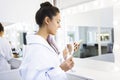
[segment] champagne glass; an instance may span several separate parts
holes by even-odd
[[[67,44],[67,52],[68,50],[67,58],[69,58],[73,56],[74,50],[74,45],[72,44]]]
[[[67,50],[68,54],[67,55],[67,59],[73,56],[74,52],[74,51],[78,50],[80,45],[82,41],[81,39],[79,42],[75,42],[74,44],[74,42],[67,44]],[[76,71],[72,68],[71,71],[74,72]],[[77,45],[76,46],[76,44],[77,44]]]
[[[71,43],[68,43],[66,46],[68,54],[67,55],[67,59],[73,56],[74,50],[74,45],[71,41]],[[74,70],[72,68],[70,71],[74,72]]]

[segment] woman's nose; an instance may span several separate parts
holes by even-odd
[[[58,25],[58,28],[61,28],[61,25]]]

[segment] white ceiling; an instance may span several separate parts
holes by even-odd
[[[57,0],[57,5],[60,9],[64,9],[69,7],[81,4],[93,1],[95,0]]]

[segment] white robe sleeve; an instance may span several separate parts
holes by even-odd
[[[68,80],[66,74],[65,75],[64,71],[62,71],[60,67],[53,68],[51,67],[52,68],[41,70],[43,71],[39,71],[37,72],[35,78],[34,76],[34,80],[45,80],[43,79],[48,80]]]
[[[7,71],[11,70],[10,63],[9,65],[7,61],[1,53],[0,52],[0,72],[5,71]]]
[[[40,45],[36,46],[38,45],[34,46],[32,45],[31,49],[29,46],[29,50],[28,50],[24,60],[20,69],[20,73],[22,73],[22,76],[23,80],[68,80],[66,76],[66,73],[59,67],[60,65],[59,57],[58,56],[55,52],[48,49],[46,48],[48,47],[38,46]]]

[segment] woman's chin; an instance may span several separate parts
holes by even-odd
[[[56,35],[56,33],[51,33],[51,35]]]

